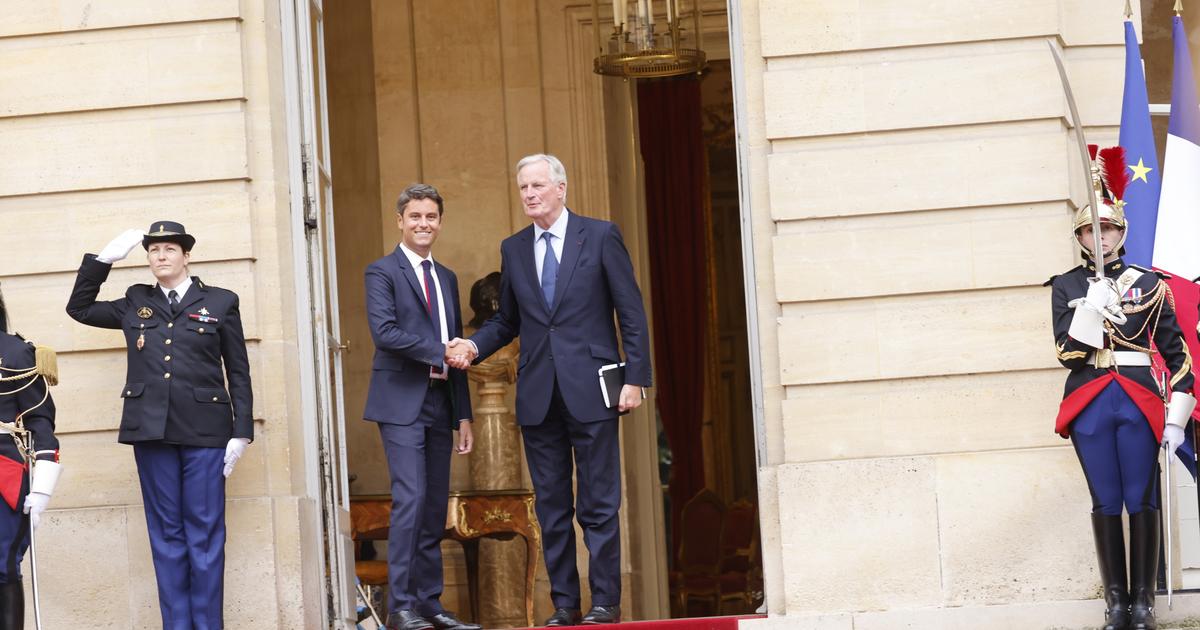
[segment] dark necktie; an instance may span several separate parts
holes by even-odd
[[[541,286],[545,301],[548,308],[552,308],[555,291],[556,281],[559,265],[558,259],[556,258],[552,244],[552,240],[554,235],[548,232],[543,232],[541,237],[545,242],[545,251],[541,274]]]
[[[170,290],[168,293],[168,299],[170,307],[171,313],[173,315],[177,314],[179,301],[178,300],[178,293],[174,290]]]
[[[421,264],[423,268],[427,312],[429,313],[435,332],[435,337],[438,343],[442,343],[441,336],[441,322],[437,286],[431,272],[432,264],[430,260],[424,260]],[[432,373],[437,374],[442,373],[442,366],[432,366]]]

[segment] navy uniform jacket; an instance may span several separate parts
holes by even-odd
[[[647,387],[652,386],[647,320],[629,256],[617,227],[609,222],[585,217],[572,212],[568,218],[552,308],[547,308],[536,269],[532,224],[501,242],[502,277],[499,310],[471,337],[484,359],[519,336],[521,340],[517,386],[517,417],[519,425],[540,425],[548,411],[555,381],[572,416],[583,422],[594,422],[616,418],[618,410],[604,406],[597,372],[602,365],[620,362],[613,313],[618,317],[626,360],[626,383]]]
[[[187,293],[181,297],[178,313],[172,318],[167,299],[158,285],[135,284],[129,287],[122,299],[106,302],[95,301],[102,283],[106,280],[112,265],[98,261],[91,253],[84,256],[66,311],[73,319],[88,325],[122,330],[127,344],[127,378],[120,394],[125,400],[119,436],[120,443],[158,441],[194,447],[225,447],[231,437],[253,439],[251,379],[237,296],[231,291],[203,284],[196,276]]]
[[[1094,266],[1090,262],[1051,279],[1053,324],[1057,357],[1061,364],[1070,370],[1064,388],[1064,396],[1056,424],[1056,431],[1066,437],[1073,418],[1112,380],[1118,381],[1147,417],[1156,436],[1161,439],[1164,419],[1163,398],[1169,398],[1169,392],[1161,392],[1149,366],[1125,366],[1103,369],[1088,364],[1088,359],[1095,349],[1070,337],[1068,331],[1075,311],[1068,303],[1087,294],[1089,276],[1094,276]],[[1151,341],[1167,365],[1169,390],[1190,393],[1193,387],[1192,360],[1175,315],[1174,301],[1168,285],[1155,271],[1134,267],[1141,275],[1123,292],[1121,303],[1128,322],[1112,325],[1126,345],[1112,341],[1110,335],[1105,335],[1108,347],[1115,351],[1151,353]],[[1105,275],[1115,280],[1131,268],[1120,258],[1105,265]]]
[[[413,269],[404,253],[397,246],[392,253],[373,262],[365,272],[367,316],[375,348],[370,385],[363,415],[364,419],[382,423],[407,425],[417,421],[429,384],[431,366],[442,366],[446,347],[439,341],[440,335],[426,309],[423,290],[416,274],[423,270]],[[456,274],[435,260],[434,264],[446,311],[447,331],[451,339],[462,336],[461,310]],[[470,395],[465,371],[451,368],[448,374],[452,412],[452,426],[456,431],[460,420],[472,418]]]
[[[55,405],[47,390],[46,381],[38,376],[31,385],[29,378],[0,383],[0,421],[12,424],[17,415],[23,413],[22,421],[24,428],[32,434],[34,449],[39,452],[36,458],[57,461],[58,441],[54,433]],[[15,463],[0,462],[0,495],[14,503],[20,494],[26,463],[20,454],[12,435],[0,432],[0,457]],[[0,376],[11,377],[16,374],[11,370],[23,371],[35,366],[35,351],[33,346],[18,336],[0,332],[0,368]],[[14,510],[21,504],[16,503]]]

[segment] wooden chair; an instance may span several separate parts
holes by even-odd
[[[674,603],[680,616],[690,616],[692,601],[707,603],[710,608],[706,614],[717,614],[719,607],[719,571],[721,559],[720,543],[724,520],[725,506],[719,497],[710,490],[704,489],[684,505],[680,521],[680,532],[681,540],[676,571],[669,576]]]
[[[759,530],[757,522],[757,505],[743,498],[731,505],[725,513],[721,544],[721,557],[718,581],[719,614],[735,614],[752,612],[762,597],[762,582],[759,552]]]
[[[383,496],[373,497],[352,498],[350,506],[351,537],[354,542],[355,568],[356,575],[364,587],[379,588],[386,587],[388,580],[388,567],[386,559],[363,559],[362,547],[374,540],[387,540],[389,529],[391,502],[390,497]]]

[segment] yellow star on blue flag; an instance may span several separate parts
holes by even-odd
[[[1147,174],[1154,169],[1144,165],[1143,158],[1139,157],[1137,165],[1128,165],[1128,168],[1133,171],[1131,182],[1139,180],[1149,183],[1147,178]]]

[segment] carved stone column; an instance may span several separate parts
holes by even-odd
[[[469,376],[476,386],[479,401],[473,409],[475,445],[470,457],[469,466],[473,490],[514,490],[523,488],[521,436],[514,417],[506,403],[507,394],[515,382],[519,347],[517,341],[470,369]],[[525,604],[524,581],[526,557],[524,543],[520,538],[506,541],[485,539],[479,541],[479,622],[488,628],[521,627],[525,625]]]

